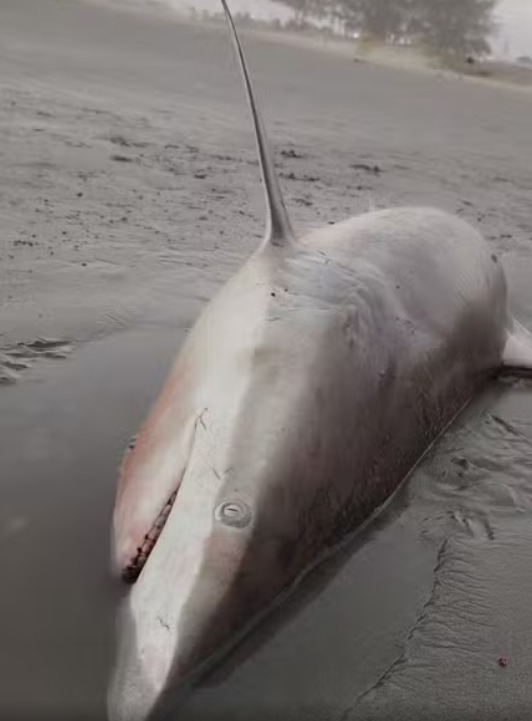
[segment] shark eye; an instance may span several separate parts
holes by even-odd
[[[237,528],[244,528],[251,522],[251,510],[247,504],[239,500],[232,500],[221,503],[215,510],[215,519],[225,525]]]

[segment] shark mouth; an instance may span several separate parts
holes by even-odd
[[[124,581],[129,584],[133,584],[138,578],[159,538],[170,514],[177,495],[177,491],[175,491],[166,503],[162,510],[157,517],[151,529],[145,536],[142,545],[137,548],[137,552],[134,557],[122,572],[121,576]]]

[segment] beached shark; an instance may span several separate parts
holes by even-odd
[[[114,562],[119,572],[133,584],[121,611],[119,650],[109,694],[109,713],[112,721],[136,721],[157,716],[174,688],[238,638],[311,568],[390,497],[435,440],[479,389],[503,368],[532,368],[532,336],[509,315],[505,276],[499,260],[477,229],[455,216],[429,208],[398,208],[363,214],[300,236],[294,231],[284,203],[243,51],[226,3],[222,0],[244,79],[256,134],[267,204],[267,233],[259,248],[204,309],[185,342],[171,372],[133,447],[124,458],[114,514]]]

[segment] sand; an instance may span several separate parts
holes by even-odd
[[[117,589],[108,579],[109,521],[120,454],[152,400],[177,348],[202,305],[256,247],[263,233],[263,199],[247,110],[226,31],[74,0],[3,0],[0,10],[0,378],[0,495],[3,577],[0,604],[0,717],[43,718],[103,717],[107,676],[113,653],[112,627]],[[532,400],[528,385],[492,387],[416,475],[379,524],[346,555],[343,567],[323,576],[219,677],[194,697],[183,718],[218,719],[281,718],[285,719],[392,718],[519,718],[532,701],[528,680],[532,649],[518,629],[531,627],[528,569]],[[367,62],[243,34],[278,161],[282,184],[298,229],[333,222],[368,208],[405,204],[435,205],[461,215],[480,227],[509,270],[513,306],[522,321],[532,326],[532,175],[532,94]],[[448,619],[453,603],[467,612]],[[511,659],[504,669],[496,663],[501,656]]]

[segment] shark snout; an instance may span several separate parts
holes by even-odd
[[[253,544],[254,509],[249,501],[235,495],[213,502],[208,513],[194,514],[194,509],[187,506],[186,492],[178,498],[167,522],[121,609],[119,621],[119,649],[108,699],[110,721],[139,721],[150,718],[161,704],[227,644],[238,630],[242,619],[247,618],[255,596],[249,589],[250,576],[247,572],[250,548]]]

